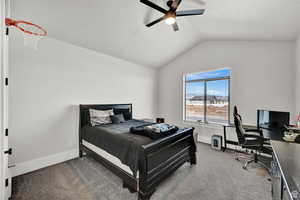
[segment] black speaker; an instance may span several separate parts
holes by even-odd
[[[165,119],[163,118],[156,118],[156,123],[165,123]]]

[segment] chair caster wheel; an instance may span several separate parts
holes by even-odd
[[[239,158],[235,158],[235,160],[239,161]]]
[[[245,170],[247,170],[247,167],[245,166],[241,167]]]

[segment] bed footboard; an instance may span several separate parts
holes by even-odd
[[[97,160],[123,180],[123,187],[128,189],[131,192],[138,192],[138,196],[139,200],[149,200],[155,189],[160,183],[186,162],[190,162],[191,165],[196,164],[196,146],[193,135],[194,128],[190,128],[186,129],[183,129],[172,135],[158,140],[150,144],[142,146],[143,150],[139,160],[139,178],[136,178],[126,172],[117,166],[111,163],[101,156],[86,147],[82,144],[82,138],[80,138],[80,143],[79,148],[81,157],[83,152]]]
[[[157,141],[148,145],[143,145],[143,151],[144,155],[141,156],[140,165],[139,172],[140,170],[139,189],[139,200],[148,200],[151,196],[155,190],[156,186],[160,183],[167,177],[186,162],[190,162],[191,165],[196,164],[196,147],[193,135],[194,128],[189,128],[180,130],[175,134]]]

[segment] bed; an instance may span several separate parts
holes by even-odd
[[[191,165],[196,164],[196,147],[193,135],[193,128],[188,128],[180,129],[175,133],[157,140],[153,140],[148,137],[130,133],[129,129],[132,127],[150,124],[148,122],[132,119],[132,104],[100,104],[96,105],[80,105],[79,142],[79,147],[80,157],[85,153],[97,160],[123,180],[123,187],[128,189],[132,192],[138,192],[138,196],[139,200],[149,200],[155,189],[158,185],[174,171],[186,162],[190,162]],[[127,116],[127,121],[119,124],[108,124],[97,126],[90,126],[89,109],[104,110],[112,109]]]

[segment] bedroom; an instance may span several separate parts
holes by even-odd
[[[228,96],[225,121],[234,123],[233,109],[236,104],[245,125],[257,125],[257,113],[259,109],[290,112],[290,124],[296,124],[300,108],[299,78],[300,74],[300,2],[296,1],[247,0],[242,2],[235,0],[224,2],[213,0],[182,0],[179,10],[206,9],[201,16],[176,17],[179,31],[174,31],[172,27],[163,22],[148,28],[146,24],[162,16],[159,12],[137,0],[128,2],[116,0],[110,1],[55,1],[13,0],[15,1],[1,1],[1,134],[0,139],[1,159],[0,188],[1,200],[10,196],[8,191],[12,183],[12,199],[75,199],[136,199],[138,195],[123,188],[122,179],[88,156],[79,159],[79,104],[132,104],[132,117],[139,120],[154,121],[158,118],[163,118],[166,123],[180,127],[195,127],[194,134],[197,147],[197,164],[190,168],[189,164],[185,164],[177,170],[157,188],[150,199],[271,199],[271,182],[267,180],[269,176],[262,168],[257,169],[251,164],[248,171],[241,169],[242,163],[235,161],[233,151],[220,152],[210,149],[211,138],[214,134],[223,136],[223,123],[209,123],[202,117],[196,120],[187,120],[186,87],[186,79],[188,75],[216,71],[226,69],[230,70],[230,83],[227,88]],[[10,26],[8,37],[4,19],[8,17],[17,20],[25,20],[39,25],[47,30],[48,35],[38,39],[25,35],[16,27]],[[156,4],[167,10],[166,0],[152,0]],[[30,45],[24,45],[24,37],[27,42],[37,42],[37,49]],[[237,140],[233,128],[227,136]],[[98,171],[99,177],[95,177],[86,169]],[[12,155],[3,153],[12,147]],[[5,187],[6,176],[9,180],[9,187]],[[7,77],[9,85],[4,84]],[[7,128],[8,136],[4,135]],[[64,188],[59,190],[56,185]],[[66,184],[69,180],[73,184]]]

